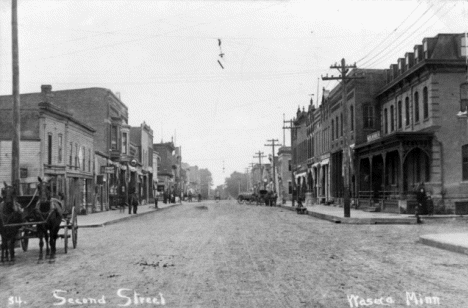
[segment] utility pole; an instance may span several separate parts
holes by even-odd
[[[18,39],[18,23],[17,0],[12,0],[12,59],[13,89],[12,128],[12,154],[11,177],[12,185],[19,193],[20,169],[19,162],[20,164],[20,104],[19,81],[19,62]]]
[[[261,160],[267,156],[263,155],[265,153],[260,151],[258,152],[254,153],[259,155],[257,156],[252,157],[255,158],[259,158],[260,179],[260,183],[262,183],[262,175],[263,177],[262,165]]]
[[[283,126],[283,129],[290,129],[291,131],[291,173],[292,193],[292,205],[294,208],[295,204],[294,194],[296,190],[294,175],[294,170],[293,166],[294,164],[294,160],[293,141],[293,136],[294,130],[296,130],[298,128],[293,126],[293,121],[291,120],[287,121],[283,121],[284,124],[289,123],[289,126]]]
[[[246,191],[249,191],[249,175],[248,177],[249,168],[245,168],[246,182]]]
[[[249,175],[249,179],[250,179],[252,184],[252,188],[254,188],[255,185],[253,175],[255,174],[253,173],[255,169],[254,170],[255,163],[251,162],[253,163],[250,163],[250,165],[251,173],[252,173],[250,177]]]
[[[275,164],[275,145],[279,146],[283,146],[280,144],[275,144],[275,142],[278,142],[278,139],[271,139],[266,141],[271,142],[271,144],[265,144],[265,146],[272,146],[272,153],[273,157],[272,158],[273,174],[274,192],[276,192],[276,181]]]
[[[344,57],[341,61],[341,65],[336,64],[329,67],[338,70],[341,76],[333,77],[335,76],[328,77],[328,75],[324,77],[322,75],[322,80],[340,80],[342,87],[342,99],[343,121],[343,125],[342,129],[344,130],[343,151],[343,166],[344,170],[343,174],[344,178],[344,217],[350,217],[350,188],[349,173],[350,161],[349,140],[348,117],[347,95],[346,90],[346,85],[349,80],[358,79],[363,79],[365,76],[346,76],[350,69],[356,68],[356,65],[347,65]]]

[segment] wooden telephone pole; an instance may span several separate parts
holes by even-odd
[[[259,158],[260,172],[260,182],[262,182],[262,178],[263,174],[262,169],[262,165],[261,160],[267,156],[263,155],[265,153],[260,151],[258,152],[254,153],[259,155],[257,156],[252,157],[255,158]]]
[[[17,0],[12,0],[12,59],[13,89],[12,128],[12,154],[11,177],[12,186],[19,192],[20,170],[20,104],[19,81],[19,70],[18,33]]]
[[[342,128],[344,132],[343,149],[343,160],[344,192],[344,217],[350,217],[350,185],[349,176],[350,160],[349,139],[348,116],[347,96],[346,89],[346,85],[349,80],[358,79],[364,78],[364,76],[346,76],[350,69],[356,68],[356,65],[346,65],[344,57],[341,61],[341,65],[336,64],[329,67],[336,69],[340,72],[341,76],[335,77],[334,76],[328,77],[328,75],[324,77],[322,75],[322,80],[340,80],[342,87],[342,99],[343,121]]]
[[[271,142],[271,144],[265,144],[265,146],[272,146],[272,160],[273,174],[274,192],[276,192],[276,181],[275,164],[275,145],[279,146],[283,146],[280,144],[275,144],[275,142],[278,142],[278,139],[271,139],[266,141]]]
[[[294,196],[296,189],[294,175],[294,167],[293,169],[294,161],[293,141],[293,137],[294,131],[298,128],[293,126],[293,122],[294,121],[290,120],[289,121],[283,120],[283,125],[287,123],[289,123],[289,126],[283,126],[283,130],[288,129],[292,130],[291,131],[291,173],[292,193],[292,205],[294,208],[295,204],[295,200]]]

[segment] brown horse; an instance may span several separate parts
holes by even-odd
[[[40,252],[39,250],[39,261],[43,260],[43,250],[44,242],[43,238],[45,237],[46,247],[46,256],[50,255],[50,261],[55,261],[56,245],[56,241],[59,232],[63,214],[63,207],[60,201],[54,198],[51,198],[51,192],[50,183],[45,181],[38,177],[39,182],[37,186],[37,190],[39,195],[39,199],[35,207],[26,209],[27,213],[26,216],[28,221],[33,222],[38,222],[36,229],[37,236],[39,239]],[[48,248],[50,243],[50,249]]]
[[[16,201],[16,191],[14,187],[7,185],[4,181],[4,187],[1,192],[3,201],[0,204],[0,232],[2,241],[1,250],[1,262],[10,261],[13,265],[15,261],[15,253],[14,246],[15,248],[16,237],[21,226],[7,227],[4,225],[13,224],[18,224],[23,222],[22,214],[19,205]]]

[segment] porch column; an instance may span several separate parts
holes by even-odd
[[[387,182],[386,175],[387,175],[386,168],[387,170],[386,160],[387,152],[385,151],[381,154],[383,158],[383,194],[382,199],[385,199],[385,195]]]
[[[399,158],[399,170],[398,183],[399,199],[401,200],[403,199],[404,189],[404,183],[403,166],[404,164],[402,150],[400,149],[398,150]]]
[[[370,192],[369,196],[369,200],[373,200],[373,166],[372,159],[373,161],[373,157],[372,154],[369,158],[370,168],[369,173],[369,188]],[[368,205],[371,206],[371,203]]]

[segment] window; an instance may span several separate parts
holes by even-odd
[[[406,126],[409,126],[410,124],[410,108],[409,99],[407,96],[405,99],[405,122]]]
[[[113,150],[117,150],[118,131],[118,127],[116,126],[111,126],[111,149]]]
[[[88,149],[88,172],[92,171],[91,170],[91,151],[92,150]]]
[[[74,143],[70,142],[69,158],[69,162],[70,168],[73,164],[73,144]]]
[[[464,181],[468,181],[468,144],[462,146],[462,180]]]
[[[416,92],[414,94],[414,114],[415,122],[419,122],[419,94],[420,93]]]
[[[291,160],[288,160],[288,170],[291,171],[292,169]]]
[[[335,119],[336,123],[335,121],[336,125],[336,137],[338,140],[339,136],[339,120],[337,115]]]
[[[52,134],[49,133],[48,136],[48,155],[47,159],[48,165],[51,165],[52,163]]]
[[[354,129],[354,107],[352,106],[350,106],[350,126],[352,132]]]
[[[428,95],[428,91],[427,87],[424,87],[423,92],[423,115],[424,119],[427,119],[429,116],[429,112]]]
[[[331,123],[331,135],[332,133],[331,139],[334,140],[335,132],[334,125],[334,121],[332,118]]]
[[[397,104],[398,114],[398,127],[399,129],[402,128],[402,102],[400,101],[399,100]]]
[[[78,168],[79,166],[79,153],[78,144],[75,144],[75,167]]]
[[[392,133],[395,129],[394,120],[394,107],[395,106],[391,105],[390,110],[390,123],[391,131]]]
[[[468,55],[468,44],[466,36],[465,36],[461,38],[461,56],[463,57],[467,57]]]
[[[373,107],[370,105],[368,104],[363,106],[363,112],[364,128],[373,128],[374,126],[374,120]]]
[[[384,120],[383,118],[384,132],[386,134],[388,134],[388,111],[386,107],[384,110]]]
[[[127,151],[127,133],[122,133],[122,153],[124,154],[128,154]]]
[[[341,112],[340,117],[340,124],[341,128],[340,135],[343,136],[343,115]]]
[[[292,194],[292,182],[290,181],[288,181],[288,193],[291,194]]]
[[[62,153],[63,149],[62,151],[63,143],[62,145],[63,141],[63,137],[62,134],[59,134],[58,137],[58,163],[62,163],[62,155],[63,155]]]
[[[83,171],[87,170],[86,169],[85,167],[87,166],[85,164],[86,160],[85,156],[86,150],[85,152],[85,147],[82,147],[82,166],[81,166]]]

